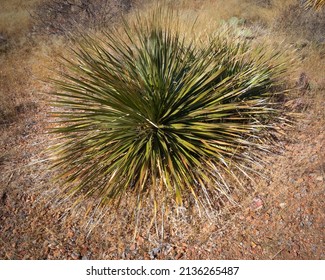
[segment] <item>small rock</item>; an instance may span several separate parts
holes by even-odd
[[[251,206],[253,210],[259,210],[263,208],[263,201],[258,197],[257,197],[253,199]]]
[[[27,260],[31,259],[31,256],[28,254],[27,254],[23,256],[23,260]]]
[[[74,5],[71,5],[71,9],[70,7],[72,13],[76,13],[78,10],[79,9],[78,6]]]
[[[80,259],[80,253],[76,252],[72,252],[74,253],[71,253],[71,257],[73,260],[77,260]]]
[[[153,248],[149,253],[149,254],[151,258],[151,259],[155,259],[157,258],[159,253],[161,252],[161,248],[159,247],[155,248]]]
[[[52,254],[53,254],[53,257],[57,259],[58,258],[62,255],[61,254],[59,250],[57,249],[55,250],[54,250]]]
[[[300,184],[304,182],[304,179],[303,178],[299,178],[296,180],[296,184]]]
[[[3,36],[0,32],[0,44],[2,44],[6,42],[7,40],[4,36],[4,34]]]
[[[140,246],[144,243],[144,238],[140,236],[138,236],[137,239],[137,245]]]
[[[88,247],[86,246],[82,246],[80,250],[81,255],[83,256],[88,255]]]
[[[184,252],[181,252],[179,253],[175,256],[176,261],[177,260],[178,260],[182,258],[184,254],[182,253]]]
[[[67,234],[68,237],[71,238],[74,236],[74,233],[70,228]]]
[[[128,252],[124,251],[123,253],[122,251],[121,258],[123,259],[127,259],[128,257]]]
[[[318,176],[317,178],[316,176],[316,181],[322,182],[324,178],[322,176]]]
[[[136,250],[136,245],[134,242],[130,247],[131,252],[132,251]]]
[[[285,207],[286,209],[286,203],[283,202],[279,204],[280,208],[284,209]]]

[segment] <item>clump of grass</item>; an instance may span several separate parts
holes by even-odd
[[[306,1],[305,2],[305,7],[308,8],[320,9],[324,7],[325,5],[325,1],[323,0],[308,0]]]
[[[226,178],[236,178],[240,185],[239,173],[248,176],[253,172],[252,165],[261,160],[260,151],[266,151],[268,135],[278,127],[281,111],[276,97],[284,93],[283,79],[288,61],[281,58],[280,52],[267,52],[264,47],[252,49],[248,42],[232,38],[229,30],[212,35],[205,41],[182,37],[172,12],[159,9],[145,17],[140,15],[134,23],[125,22],[123,28],[105,33],[103,37],[85,36],[74,50],[72,56],[63,60],[66,69],[54,83],[57,89],[53,93],[56,109],[53,114],[56,125],[53,129],[58,138],[59,143],[53,147],[55,156],[53,160],[68,194],[75,195],[81,200],[88,196],[97,197],[101,205],[118,205],[121,200],[130,194],[136,198],[134,208],[139,210],[144,199],[149,196],[156,212],[158,205],[172,203],[178,206],[184,205],[184,201],[192,200],[199,206],[212,206],[213,196],[220,194],[229,195],[230,189]]]

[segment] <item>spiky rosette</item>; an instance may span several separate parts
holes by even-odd
[[[188,195],[200,200],[199,193],[228,192],[224,174],[249,173],[251,164],[258,160],[258,151],[265,149],[265,133],[276,126],[277,106],[274,97],[285,69],[285,63],[279,60],[279,52],[268,55],[261,49],[252,51],[247,43],[231,38],[231,34],[220,33],[205,43],[183,38],[173,23],[173,17],[158,11],[132,24],[125,23],[123,30],[107,33],[102,37],[84,37],[71,58],[65,61],[66,70],[61,79],[54,80],[57,89],[54,93],[56,110],[54,115],[57,125],[53,131],[59,135],[60,142],[55,148],[55,165],[60,171],[60,176],[71,193],[86,196],[97,196],[102,203],[119,201],[126,192],[135,193],[138,203],[149,193],[156,202],[170,194],[179,206]]]

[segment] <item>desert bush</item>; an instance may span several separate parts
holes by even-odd
[[[284,31],[295,38],[305,39],[310,41],[314,43],[324,43],[325,33],[325,10],[323,9],[317,12],[313,9],[308,9],[306,10],[304,5],[294,4],[285,9],[279,17],[276,25],[276,29]]]
[[[53,1],[45,1],[41,3],[32,14],[34,21],[34,32],[53,34],[66,35],[73,31],[79,30],[104,28],[110,26],[118,16],[130,9],[133,2],[132,0],[124,0],[120,1],[112,0],[55,0]]]
[[[8,40],[5,36],[0,33],[0,54],[4,52],[6,52],[6,51],[8,48],[9,47]]]
[[[207,39],[184,38],[177,28],[176,16],[159,9],[148,16],[140,15],[134,23],[125,22],[122,30],[112,30],[101,37],[84,36],[69,58],[63,60],[66,70],[59,73],[61,78],[52,81],[56,88],[52,95],[56,109],[53,113],[55,126],[52,131],[57,137],[58,143],[53,146],[54,167],[59,170],[59,177],[63,182],[65,191],[80,198],[96,196],[104,206],[118,203],[127,194],[134,194],[138,210],[143,199],[149,196],[154,206],[167,201],[181,205],[184,201],[193,200],[199,205],[208,205],[214,194],[230,194],[226,178],[239,178],[238,174],[251,175],[255,163],[261,160],[259,152],[267,150],[268,135],[277,128],[280,111],[277,96],[283,94],[283,78],[288,62],[276,51],[268,53],[265,46],[252,49],[248,42],[232,38],[230,30],[217,33]]]

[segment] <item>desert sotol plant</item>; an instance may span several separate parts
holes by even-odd
[[[212,193],[229,193],[225,177],[240,173],[248,175],[252,171],[250,166],[259,159],[259,150],[266,150],[265,139],[268,132],[276,127],[278,111],[275,96],[281,92],[281,80],[286,68],[278,53],[267,54],[262,48],[252,50],[249,44],[230,37],[230,33],[217,33],[206,42],[183,37],[176,27],[172,13],[159,10],[132,23],[124,23],[123,30],[107,33],[102,37],[84,36],[70,59],[65,59],[66,71],[60,74],[61,78],[55,80],[54,104],[57,108],[53,113],[57,125],[53,130],[58,136],[59,143],[55,147],[54,167],[59,169],[59,173],[69,193],[79,197],[96,196],[103,205],[120,201],[126,193],[134,193],[138,210],[143,199],[150,194],[155,206],[168,197],[178,205],[191,196],[199,204],[205,201],[208,206]]]

